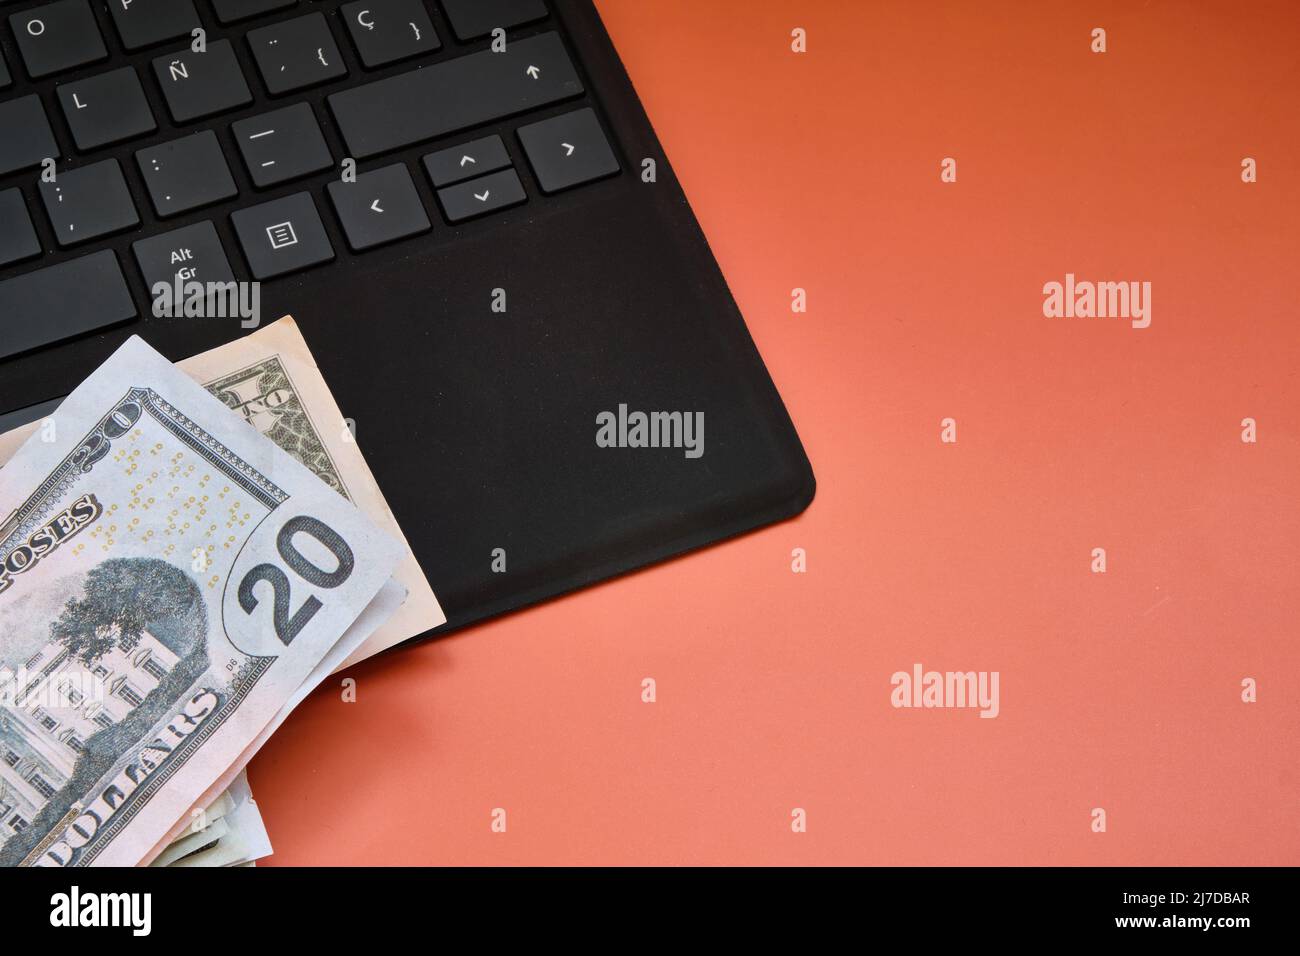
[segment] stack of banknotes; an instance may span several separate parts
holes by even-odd
[[[49,416],[0,438],[0,865],[77,866],[95,865],[246,866],[271,853],[270,842],[243,768],[296,705],[332,673],[445,622],[445,618],[356,444],[352,424],[340,413],[293,319],[285,319],[229,345],[173,366],[138,338],[128,341]]]

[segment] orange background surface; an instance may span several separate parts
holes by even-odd
[[[804,440],[819,480],[818,498],[802,518],[558,601],[354,667],[358,702],[342,703],[336,678],[306,701],[253,762],[250,776],[277,851],[271,864],[1298,864],[1300,405],[1297,263],[1300,259],[1300,10],[1295,3],[936,3],[599,0],[600,8]],[[1001,714],[891,708],[889,676],[918,662],[928,669],[1000,671]],[[1151,281],[1153,324],[1141,331],[1118,319],[1045,319],[1041,286],[1070,272],[1082,279]],[[791,314],[791,288],[808,289],[808,314]],[[958,182],[940,183],[941,158],[958,159]],[[791,28],[808,30],[808,53],[790,52]],[[1090,31],[1108,30],[1108,53],[1090,53]],[[957,419],[958,443],[940,443],[942,418]],[[1108,573],[1090,572],[1092,548],[1107,549]],[[1240,421],[1258,420],[1258,444],[1242,443]],[[1241,702],[1242,678],[1258,680],[1258,703]],[[790,572],[794,547],[807,549],[807,574]],[[658,702],[641,703],[642,678],[657,680]],[[1091,832],[1092,808],[1107,809],[1108,832]],[[1258,183],[1240,180],[1245,156],[1258,160]],[[791,832],[793,807],[807,810],[807,833]],[[507,809],[507,833],[490,832],[495,807]]]

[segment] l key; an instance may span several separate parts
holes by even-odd
[[[137,75],[133,67],[127,66],[110,72],[59,86],[56,91],[78,150],[85,151],[153,132],[156,124]]]

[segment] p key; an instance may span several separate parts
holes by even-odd
[[[107,58],[107,51],[88,0],[59,0],[55,2],[10,15],[9,20],[21,54],[30,75],[37,79]]]
[[[109,10],[126,49],[134,51],[152,45],[189,36],[195,28],[200,27],[200,21],[192,0],[107,0]]]

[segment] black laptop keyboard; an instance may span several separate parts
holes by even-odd
[[[144,306],[132,293],[128,270],[137,270],[146,291],[160,283],[270,280],[376,250],[492,213],[616,174],[621,166],[594,110],[576,101],[588,91],[544,0],[47,0],[0,1],[0,360],[138,318]],[[476,129],[514,117],[510,132],[474,135]],[[129,252],[110,240],[129,233]],[[345,237],[347,249],[335,248],[329,233]],[[196,30],[202,30],[203,52],[194,50]]]

